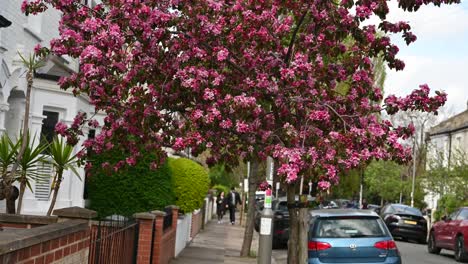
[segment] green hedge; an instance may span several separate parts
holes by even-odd
[[[176,197],[176,205],[184,212],[191,212],[202,207],[204,198],[206,197],[210,182],[208,174],[204,167],[189,159],[183,158],[173,159],[175,158],[170,158],[168,163],[172,171],[174,188],[174,192]]]
[[[165,164],[157,170],[149,170],[149,163],[156,158],[151,155],[145,153],[143,158],[136,166],[126,168],[110,174],[102,169],[101,164],[104,162],[114,163],[124,158],[121,153],[114,151],[113,152],[101,154],[93,157],[93,167],[90,175],[87,180],[87,190],[90,201],[90,209],[97,211],[99,217],[103,217],[114,214],[129,216],[137,212],[142,212],[154,210],[160,210],[167,206],[175,203],[171,172],[169,166]]]

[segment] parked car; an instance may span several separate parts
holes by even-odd
[[[381,209],[381,216],[391,233],[395,237],[399,237],[405,240],[411,239],[419,242],[420,243],[425,243],[427,236],[427,222],[419,209],[405,205],[401,204],[388,204]]]
[[[308,264],[335,263],[371,263],[394,264],[401,264],[401,257],[395,242],[385,224],[379,216],[374,212],[370,210],[344,209],[328,209],[326,210],[317,210],[311,211],[311,217],[308,244]]]
[[[381,206],[373,204],[368,204],[368,209],[375,211],[378,215],[379,214],[381,209]]]
[[[428,249],[429,253],[438,254],[443,249],[454,250],[455,259],[460,262],[468,262],[468,207],[463,207],[448,216],[443,217],[442,221],[434,223],[430,231],[428,242]]]
[[[286,197],[281,197],[272,201],[272,209],[274,214],[273,225],[273,248],[276,249],[286,246],[289,238],[289,214]],[[260,229],[261,210],[263,210],[263,204],[257,206],[257,212],[256,212],[254,228],[258,233]],[[308,195],[308,201],[311,202],[315,201],[315,197]],[[298,197],[296,197],[296,202],[298,201]]]

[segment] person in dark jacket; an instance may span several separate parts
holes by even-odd
[[[226,206],[226,200],[224,192],[221,192],[218,196],[216,201],[217,205],[217,212],[218,220],[218,224],[222,223],[222,218],[224,217]]]
[[[241,203],[240,194],[235,191],[234,187],[232,187],[230,192],[227,196],[226,202],[228,206],[230,214],[230,220],[232,225],[236,224],[235,223],[235,212],[237,205],[240,205]]]

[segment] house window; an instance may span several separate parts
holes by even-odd
[[[88,135],[88,139],[94,139],[95,137],[96,130],[94,129],[90,129]]]
[[[58,112],[47,111],[43,111],[43,115],[47,117],[43,120],[43,122],[41,130],[41,142],[45,142],[49,143],[53,141],[54,136],[56,135],[55,131],[55,127],[58,122],[59,114]]]
[[[36,199],[40,201],[49,201],[49,199],[51,191],[51,180],[54,175],[54,171],[53,167],[51,163],[40,162],[37,167],[38,169],[38,176],[35,181],[35,187],[34,194]]]

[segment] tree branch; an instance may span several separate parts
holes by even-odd
[[[345,133],[347,132],[346,125],[347,127],[347,123],[346,122],[340,114],[331,106],[327,104],[322,104],[331,110],[340,118],[343,123]]]
[[[291,40],[289,44],[288,50],[285,58],[285,62],[288,66],[289,64],[291,59],[293,46],[296,39],[297,34],[308,12],[309,11],[305,11],[303,15],[301,17],[298,24],[293,33]]]
[[[236,64],[230,59],[228,59],[227,62],[228,65],[232,67],[236,70],[240,72],[245,75],[249,75],[248,74],[243,68]],[[177,31],[173,31],[169,30],[168,32],[172,34],[180,34],[190,39],[194,38],[188,34],[184,32]],[[203,43],[199,43],[206,48],[211,51],[212,49],[212,47],[207,44],[202,42]],[[231,52],[228,53],[232,54]],[[228,56],[231,57],[231,55]]]

